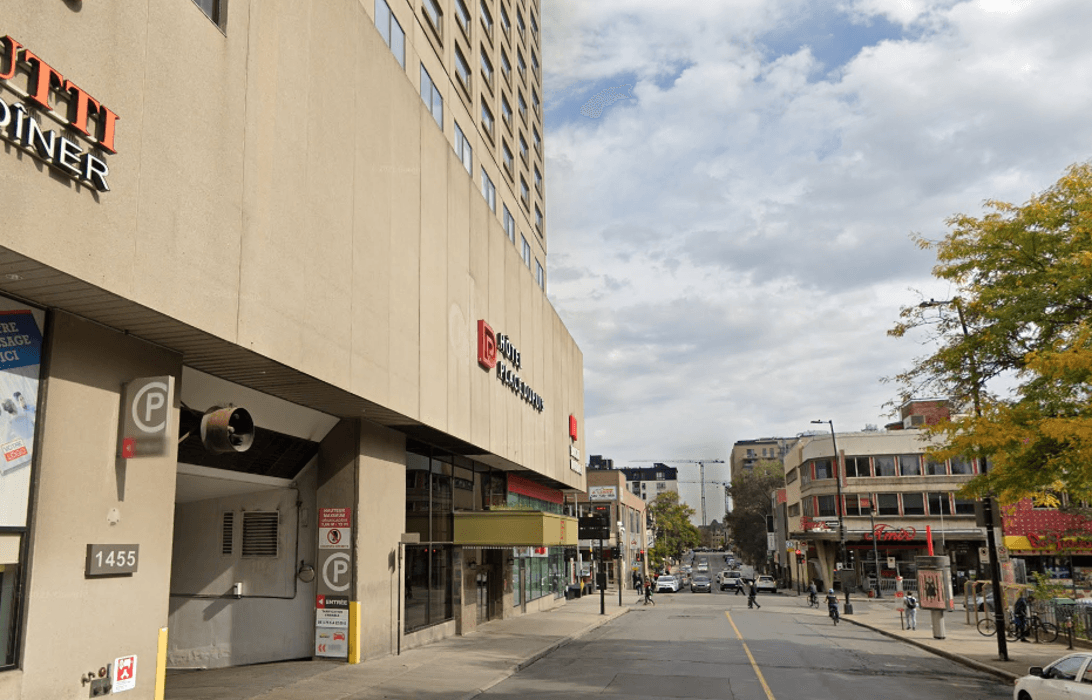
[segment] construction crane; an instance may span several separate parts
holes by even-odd
[[[631,462],[644,462],[661,463],[668,466],[672,463],[699,464],[700,470],[701,496],[701,514],[703,527],[707,526],[706,510],[705,481],[705,464],[724,463],[724,460],[718,459],[694,460],[690,459],[668,460],[645,460],[627,460]]]

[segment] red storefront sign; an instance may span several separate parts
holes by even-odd
[[[867,541],[875,540],[881,542],[911,541],[915,539],[917,530],[913,527],[895,528],[887,524],[877,524],[872,533],[866,533],[863,538]]]

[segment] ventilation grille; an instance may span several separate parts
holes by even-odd
[[[242,557],[278,557],[279,525],[279,512],[243,512],[243,526]]]
[[[228,511],[223,513],[222,524],[222,548],[221,552],[224,556],[233,554],[234,531],[234,511]]]

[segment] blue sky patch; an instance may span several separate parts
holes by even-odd
[[[771,60],[798,52],[804,46],[810,47],[812,54],[823,68],[814,79],[820,79],[822,75],[840,69],[856,56],[864,48],[877,45],[886,40],[899,40],[907,37],[903,28],[881,17],[872,17],[865,22],[859,19],[855,22],[847,13],[827,8],[814,8],[811,13],[802,16],[795,24],[763,35],[758,42],[768,50]]]

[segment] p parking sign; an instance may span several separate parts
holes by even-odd
[[[172,445],[170,439],[171,413],[173,409],[174,387],[174,376],[166,376],[135,379],[124,386],[118,456],[127,459],[164,456]]]

